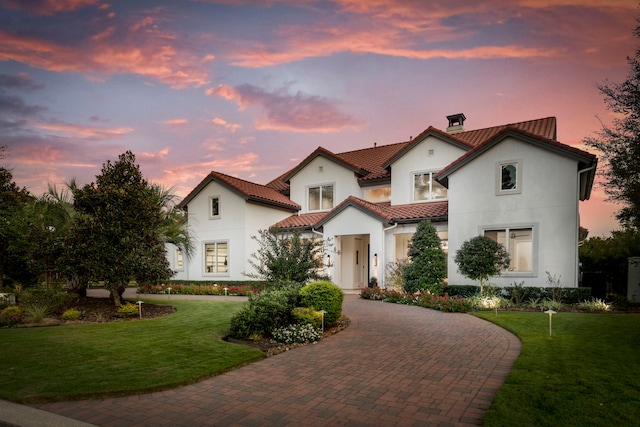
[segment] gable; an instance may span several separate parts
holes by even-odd
[[[580,199],[584,200],[589,198],[591,189],[595,175],[597,160],[596,156],[584,151],[559,142],[555,140],[547,139],[527,133],[519,129],[513,128],[506,128],[502,133],[471,150],[450,164],[434,177],[447,188],[449,184],[448,182],[450,176],[460,170],[466,168],[478,158],[489,151],[503,143],[515,140],[529,146],[537,148],[550,154],[556,155],[570,160],[575,162],[577,168],[575,172],[579,170],[584,170],[584,176],[581,176],[581,184]]]

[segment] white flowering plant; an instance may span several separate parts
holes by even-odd
[[[312,342],[316,342],[322,338],[322,331],[309,323],[304,324],[294,324],[272,330],[272,337],[277,343],[288,344]]]

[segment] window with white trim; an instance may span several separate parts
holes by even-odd
[[[510,160],[508,161],[501,161],[496,164],[496,195],[517,194],[522,192],[522,160]]]
[[[412,182],[413,186],[413,202],[422,201],[444,200],[447,199],[447,188],[433,179],[437,172],[422,172],[420,173],[414,173]]]
[[[329,210],[334,207],[334,185],[321,185],[319,186],[308,187],[308,211],[314,211]]]
[[[175,253],[175,264],[176,270],[183,270],[184,268],[184,260],[183,253],[182,249],[177,249]]]
[[[501,244],[506,248],[510,258],[509,272],[533,272],[533,228],[504,228],[499,229],[484,230],[484,235]]]
[[[205,274],[219,274],[228,273],[228,242],[212,242],[204,244],[205,252]]]
[[[209,215],[210,219],[216,219],[220,218],[220,197],[218,196],[211,196],[209,199]]]

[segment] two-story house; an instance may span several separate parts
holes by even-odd
[[[471,280],[460,275],[453,260],[455,252],[466,239],[484,234],[503,244],[511,256],[511,268],[491,282],[503,286],[516,282],[531,286],[544,286],[547,271],[561,277],[563,286],[577,286],[578,279],[579,201],[589,198],[597,163],[594,155],[556,141],[556,119],[552,117],[471,131],[464,131],[464,114],[448,116],[449,125],[444,132],[431,126],[410,141],[339,153],[319,147],[292,169],[265,185],[256,184],[213,171],[180,203],[188,212],[188,222],[196,243],[196,253],[189,261],[175,248],[169,248],[169,257],[178,279],[201,280],[246,280],[245,273],[253,271],[247,261],[257,250],[257,242],[251,239],[259,230],[277,226],[280,232],[300,231],[304,236],[324,239],[331,242],[324,255],[325,272],[343,289],[360,289],[375,277],[381,285],[385,284],[385,265],[406,257],[408,243],[419,222],[428,217],[435,226],[448,256],[448,281],[452,284],[472,284]]]

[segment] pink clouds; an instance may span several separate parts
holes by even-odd
[[[362,122],[345,112],[340,111],[335,102],[322,97],[306,95],[300,92],[293,95],[288,94],[286,90],[281,90],[271,93],[252,85],[245,84],[233,88],[222,84],[205,92],[211,96],[215,95],[234,102],[240,106],[241,110],[251,106],[257,106],[266,112],[266,116],[257,120],[256,128],[262,130],[273,130],[299,132],[336,132],[346,128],[359,126]]]
[[[233,133],[242,127],[239,124],[229,123],[223,119],[218,117],[215,118],[211,120],[211,122],[216,125],[224,128],[227,129]]]
[[[80,138],[92,140],[109,139],[122,136],[132,132],[135,129],[128,127],[117,127],[113,128],[89,126],[78,125],[63,123],[41,123],[36,125],[38,128]]]
[[[72,11],[80,8],[98,3],[99,0],[31,0],[27,1],[23,0],[2,0],[2,4],[6,7],[11,9],[20,10],[35,15],[52,15],[56,13]]]
[[[177,89],[193,86],[198,87],[209,82],[209,72],[205,64],[213,60],[213,55],[196,53],[189,45],[184,44],[178,45],[175,34],[157,29],[154,18],[148,16],[140,19],[130,27],[110,25],[105,28],[98,28],[93,34],[83,35],[73,44],[56,42],[54,38],[45,38],[32,35],[25,35],[17,31],[0,30],[0,61],[16,61],[40,69],[58,72],[93,73],[104,74],[135,74],[155,79]],[[147,32],[149,26],[154,27]]]

